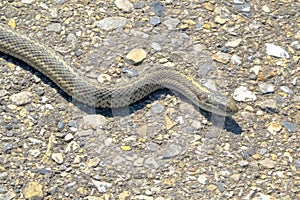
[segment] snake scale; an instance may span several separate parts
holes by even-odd
[[[176,91],[186,97],[194,104],[204,110],[223,116],[231,116],[237,112],[238,108],[232,98],[212,90],[202,85],[185,75],[174,67],[166,67],[162,66],[152,67],[148,67],[140,73],[138,77],[132,78],[132,80],[121,84],[117,84],[113,86],[108,86],[94,83],[88,80],[76,69],[72,67],[57,54],[52,50],[24,35],[19,33],[7,26],[0,23],[0,51],[11,56],[19,59],[30,65],[53,81],[56,84],[66,93],[74,99],[90,106],[105,108],[111,108],[124,107],[134,103],[140,100],[154,91],[159,89],[166,88]]]

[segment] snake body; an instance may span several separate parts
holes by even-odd
[[[78,101],[88,105],[103,108],[111,108],[124,107],[134,103],[140,100],[154,91],[163,88],[167,88],[178,92],[186,97],[196,105],[205,110],[211,112],[224,116],[230,116],[236,113],[238,108],[234,102],[230,97],[221,94],[201,85],[192,79],[186,76],[174,67],[149,67],[142,71],[138,77],[124,83],[113,86],[106,86],[95,84],[87,79],[76,69],[67,64],[61,57],[52,50],[26,36],[19,33],[5,25],[0,24],[0,51],[4,53],[19,59],[27,63],[46,76],[61,88],[65,92],[73,98]]]

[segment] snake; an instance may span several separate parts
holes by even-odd
[[[201,84],[175,67],[161,66],[150,66],[141,71],[137,77],[133,77],[130,81],[121,82],[114,85],[98,84],[90,80],[79,70],[67,63],[62,56],[43,44],[38,42],[8,26],[0,23],[0,51],[5,54],[18,59],[26,63],[47,77],[52,81],[68,95],[73,99],[86,105],[101,108],[108,108],[112,109],[125,107],[135,103],[143,99],[153,92],[160,89],[166,88],[177,92],[188,99],[192,104],[201,109],[222,116],[231,116],[238,112],[238,107],[232,97],[215,91]]]

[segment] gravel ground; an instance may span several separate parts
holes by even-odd
[[[0,199],[146,199],[267,199],[300,199],[300,89],[299,85],[300,69],[299,65],[300,51],[300,4],[292,0],[266,1],[221,0],[207,1],[203,0],[187,1],[168,0],[156,1],[117,0],[113,1],[65,0],[13,0],[0,2],[0,18],[1,22],[53,49],[96,84],[112,84],[129,81],[148,65],[174,66],[211,88],[233,96],[241,110],[231,118],[223,118],[198,110],[183,98],[167,90],[157,91],[140,102],[121,110],[98,110],[75,102],[47,78],[23,62],[4,54],[0,54]],[[130,52],[137,49],[138,60],[130,59]]]

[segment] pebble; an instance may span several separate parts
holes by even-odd
[[[280,89],[284,92],[290,95],[293,95],[294,93],[289,87],[285,86],[281,86]]]
[[[140,48],[136,49],[133,49],[127,54],[125,58],[129,61],[133,63],[134,64],[138,64],[142,62],[146,57],[147,56],[147,52],[143,49],[139,49]]]
[[[240,86],[240,87],[234,90],[233,98],[237,101],[241,101],[245,102],[250,101],[255,101],[256,99],[256,95],[252,93],[252,92],[247,89],[248,88],[244,86]]]
[[[100,20],[96,22],[96,26],[101,29],[106,31],[110,31],[118,28],[124,28],[127,23],[127,19],[123,17],[110,17],[106,18],[102,20]]]
[[[56,163],[61,164],[62,164],[64,159],[63,160],[63,156],[62,153],[52,153],[51,157]]]
[[[259,87],[262,93],[264,94],[269,93],[273,93],[274,91],[274,86],[271,84],[266,83],[262,83],[258,85],[260,86]]]
[[[275,167],[276,163],[276,162],[268,158],[267,158],[263,160],[258,163],[260,164],[266,168],[271,169]]]
[[[154,51],[155,49],[155,52],[161,51],[162,49],[161,45],[156,42],[152,42],[154,43],[151,43],[151,47]]]
[[[276,122],[272,122],[268,127],[267,129],[269,133],[274,134],[278,133],[282,128],[282,126],[278,123]]]
[[[65,125],[64,122],[61,121],[57,123],[57,127],[58,131],[62,131]]]
[[[71,133],[67,134],[64,138],[64,140],[67,142],[71,142],[69,141],[73,140],[74,137],[73,134],[69,134]]]
[[[180,20],[176,18],[172,18],[171,17],[167,18],[167,19],[163,21],[163,23],[167,28],[169,30],[175,30],[180,21]]]
[[[150,157],[146,159],[144,163],[146,165],[153,167],[155,169],[159,168],[160,166],[160,164],[156,161],[154,157]]]
[[[278,112],[278,107],[277,102],[273,99],[267,99],[261,102],[258,102],[257,104],[261,109],[266,111],[269,112],[274,113]]]
[[[151,17],[150,20],[151,25],[156,26],[158,26],[161,22],[159,17],[157,16],[153,16],[155,17]]]
[[[110,82],[111,80],[111,76],[107,74],[100,74],[97,78],[97,80],[99,83]]]
[[[205,185],[206,184],[208,180],[208,176],[204,174],[203,174],[199,175],[199,177],[197,179],[197,181],[201,184]]]
[[[290,55],[283,49],[279,46],[269,43],[264,44],[266,45],[266,52],[268,55],[280,58],[288,58],[286,59],[290,58]]]
[[[1,184],[0,185],[0,194],[3,193],[4,193],[8,191],[7,187]]]
[[[108,189],[112,187],[112,184],[107,182],[98,181],[94,180],[92,180],[92,182],[95,186],[97,188],[98,192],[103,193],[107,192]]]
[[[135,70],[131,69],[127,67],[123,67],[125,68],[122,68],[122,72],[126,74],[127,74],[127,76],[131,78],[132,77],[137,77],[138,76],[138,72]]]
[[[8,91],[4,89],[1,89],[0,92],[0,97],[3,97],[7,95],[8,93]]]
[[[46,31],[49,32],[56,32],[57,33],[61,32],[62,27],[60,23],[53,23],[51,24],[46,27]]]
[[[242,63],[242,58],[235,54],[233,55],[232,56],[230,62],[234,65],[240,66]]]
[[[151,105],[151,109],[152,113],[158,114],[163,112],[164,110],[164,106],[162,106],[159,102],[155,102]]]
[[[0,200],[10,200],[15,198],[16,197],[16,193],[12,191],[8,191],[8,192],[1,194],[0,195]]]
[[[204,64],[200,66],[198,70],[198,75],[201,77],[208,75],[208,74],[212,69],[213,68],[211,64]]]
[[[242,41],[242,39],[237,39],[235,40],[229,41],[224,45],[227,47],[238,47]]]
[[[162,157],[165,159],[171,158],[176,156],[180,154],[182,150],[182,147],[176,144],[171,144],[167,145],[165,149],[162,150]]]
[[[129,13],[133,11],[133,4],[128,0],[115,0],[114,3],[117,7],[125,12]]]
[[[10,153],[11,151],[14,147],[12,143],[6,143],[8,144],[4,145],[3,150],[5,153]]]
[[[231,59],[231,55],[226,53],[220,52],[215,53],[217,54],[213,54],[212,59],[218,62],[220,62],[224,64],[230,63],[229,62]]]
[[[21,2],[26,4],[30,4],[34,2],[36,0],[22,0]]]
[[[228,20],[219,16],[216,16],[215,18],[215,22],[222,25],[226,23],[227,21]]]
[[[151,10],[155,12],[157,14],[155,15],[162,16],[164,15],[163,12],[165,8],[164,8],[163,4],[158,1],[150,3],[150,6]]]
[[[64,4],[67,0],[53,0],[56,4],[60,4],[60,5]]]
[[[23,190],[23,193],[26,199],[34,199],[36,200],[43,199],[43,194],[42,185],[40,183],[36,182],[31,182],[27,183]]]
[[[145,2],[143,1],[138,1],[134,4],[134,8],[137,9],[141,9],[145,6]]]
[[[245,160],[243,160],[239,162],[239,165],[242,167],[247,167],[249,164],[249,162]]]
[[[135,167],[139,167],[143,166],[144,160],[144,158],[137,158],[133,163],[133,164]]]
[[[264,81],[273,77],[277,74],[276,73],[273,69],[268,66],[263,66],[265,67],[260,68],[257,75],[257,80],[260,81]]]
[[[10,98],[10,99],[15,105],[22,106],[30,103],[32,99],[32,95],[33,96],[31,92],[26,91],[22,91],[22,92],[15,94],[13,94]]]
[[[30,149],[29,152],[30,155],[36,158],[37,158],[41,153],[39,149]]]
[[[85,125],[89,126],[94,129],[99,126],[101,127],[106,126],[108,122],[107,123],[107,119],[104,116],[96,114],[91,114],[93,115],[89,115],[83,116],[83,121]]]
[[[288,131],[288,132],[292,133],[296,132],[298,128],[295,124],[291,122],[284,121],[280,123],[282,124],[281,125],[285,127]]]

